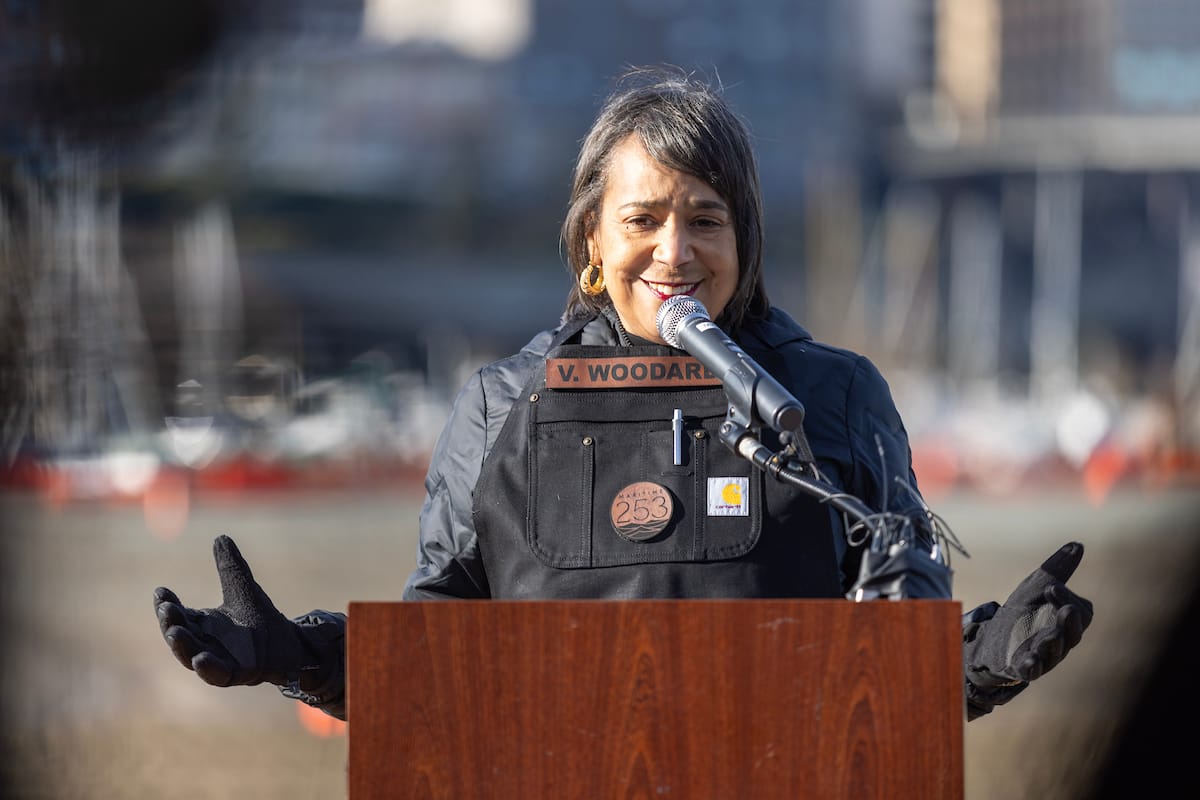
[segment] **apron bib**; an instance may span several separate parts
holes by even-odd
[[[530,380],[485,461],[475,490],[474,519],[487,579],[495,598],[542,598],[842,597],[829,510],[807,495],[766,476],[719,441],[718,428],[725,418],[728,402],[719,381],[695,360],[665,346],[649,345],[629,347],[559,344],[548,352],[544,368]]]

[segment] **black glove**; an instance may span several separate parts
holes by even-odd
[[[1054,668],[1081,639],[1093,616],[1093,604],[1071,591],[1065,584],[1080,563],[1084,550],[1082,543],[1071,542],[1061,548],[1021,582],[990,619],[980,623],[963,647],[967,679],[982,690],[1021,685],[1037,678]]]
[[[163,586],[154,590],[154,605],[162,634],[177,660],[206,682],[215,686],[252,685],[267,682],[286,688],[314,704],[342,688],[342,663],[344,651],[341,626],[333,623],[300,625],[281,614],[253,577],[249,567],[231,537],[221,535],[214,540],[213,551],[223,596],[222,606],[214,609],[194,609],[183,606],[173,592]]]

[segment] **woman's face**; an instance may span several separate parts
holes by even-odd
[[[700,179],[662,166],[646,152],[637,135],[631,135],[613,149],[598,221],[588,238],[591,262],[602,266],[605,286],[624,327],[630,334],[661,343],[655,317],[662,302],[672,295],[689,294],[701,302],[715,320],[735,294],[739,276],[736,237],[731,209],[716,191]]]

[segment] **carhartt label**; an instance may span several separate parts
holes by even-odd
[[[707,504],[707,515],[712,516],[749,516],[748,499],[748,479],[737,477],[709,477],[708,481]]]
[[[651,357],[626,356],[611,358],[547,358],[546,382],[547,388],[594,389],[689,387],[722,385],[720,379],[692,357]]]

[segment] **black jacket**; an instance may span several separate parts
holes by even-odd
[[[746,353],[787,387],[805,408],[805,431],[820,470],[835,487],[854,495],[876,510],[921,513],[906,433],[884,378],[866,357],[813,341],[811,335],[781,310],[773,309],[766,320],[745,325],[736,338]],[[493,597],[473,515],[476,486],[485,464],[517,401],[526,402],[528,388],[545,370],[545,359],[558,330],[540,333],[517,354],[485,366],[471,377],[456,399],[452,414],[437,444],[425,482],[427,496],[421,514],[417,566],[405,586],[404,599],[477,598]],[[832,530],[828,544],[841,571],[831,579],[845,591],[858,576],[858,551],[848,547],[835,512],[829,512]],[[602,316],[589,321],[576,340],[585,345],[620,347],[622,334]],[[822,596],[830,593],[799,589],[792,596]],[[898,475],[911,491],[893,481]],[[524,487],[517,486],[515,496],[523,496]]]

